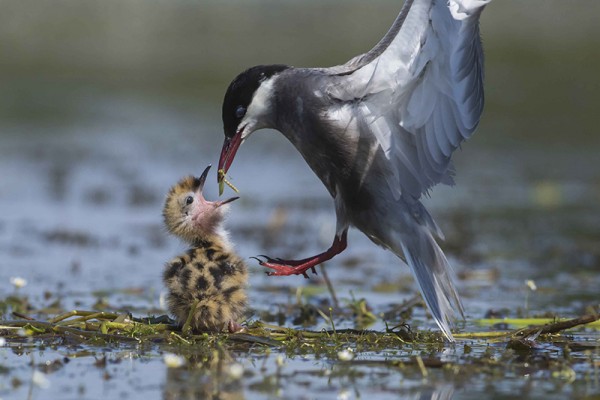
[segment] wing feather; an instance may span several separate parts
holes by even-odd
[[[470,137],[478,125],[483,108],[483,57],[479,29],[479,17],[483,9],[491,0],[406,0],[403,9],[390,30],[370,52],[354,58],[344,65],[332,68],[328,72],[339,77],[328,89],[328,94],[338,100],[359,103],[350,109],[362,130],[371,131],[380,145],[383,153],[390,161],[386,179],[393,192],[418,198],[439,182],[452,184],[451,156],[464,140]]]

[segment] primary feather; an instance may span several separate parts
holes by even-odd
[[[388,33],[371,51],[331,70],[339,76],[328,88],[328,93],[341,101],[360,99],[359,105],[348,110],[345,120],[355,119],[364,121],[375,136],[390,163],[389,185],[398,199],[403,193],[417,198],[437,183],[452,184],[451,154],[475,131],[483,109],[483,59],[478,20],[483,8],[490,0],[482,1],[408,0]]]

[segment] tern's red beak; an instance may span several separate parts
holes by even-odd
[[[243,128],[239,129],[234,136],[230,138],[226,137],[223,145],[219,161],[218,168],[219,171],[218,176],[218,183],[221,183],[224,177],[231,165],[233,161],[237,151],[242,142],[242,136]]]

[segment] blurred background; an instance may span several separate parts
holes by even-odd
[[[322,66],[335,65],[371,48],[384,34],[397,14],[400,1],[230,1],[153,1],[131,0],[73,1],[3,0],[0,30],[2,48],[0,70],[2,80],[1,115],[3,123],[68,124],[100,112],[97,102],[110,96],[115,101],[148,102],[164,111],[189,112],[193,106],[206,124],[218,120],[220,100],[229,81],[247,66],[263,63],[286,63],[297,66]],[[571,144],[598,140],[595,127],[598,98],[600,51],[599,3],[591,0],[576,0],[568,3],[558,0],[504,0],[493,3],[483,15],[482,28],[487,57],[487,108],[478,143],[511,139]]]
[[[221,99],[230,80],[246,67],[263,63],[286,63],[297,66],[327,66],[339,64],[372,47],[386,32],[399,10],[401,1],[266,1],[123,0],[77,1],[1,0],[0,5],[0,207],[0,287],[10,291],[9,277],[20,274],[29,280],[31,294],[51,290],[74,295],[79,288],[82,306],[94,302],[86,293],[108,287],[150,287],[149,299],[158,299],[162,264],[184,246],[165,234],[160,215],[163,198],[169,186],[186,173],[200,173],[209,162],[216,166],[223,137],[220,118]],[[486,109],[477,134],[457,154],[457,187],[438,187],[427,202],[449,239],[444,246],[460,274],[475,269],[509,271],[500,277],[510,286],[522,287],[522,278],[560,276],[565,270],[598,269],[600,178],[598,120],[600,101],[600,2],[593,0],[503,0],[494,2],[485,10],[481,23],[486,56]],[[260,132],[245,144],[231,170],[231,179],[241,191],[242,200],[233,206],[229,227],[243,257],[265,253],[276,256],[299,257],[325,249],[331,241],[335,221],[331,202],[324,188],[281,134]],[[390,278],[412,293],[409,273],[397,260],[354,231],[349,250],[330,264],[342,291],[369,290]],[[268,280],[254,264],[253,284],[257,287],[304,285],[302,278]],[[481,295],[474,291],[472,310],[481,315],[491,304],[474,305]],[[255,304],[260,305],[262,290],[255,290]],[[381,302],[397,301],[399,297],[383,296]],[[374,282],[363,284],[366,270]],[[209,195],[216,196],[216,185],[210,186]],[[572,291],[582,292],[579,280]],[[469,298],[469,284],[462,291]]]
[[[217,164],[223,138],[220,106],[227,85],[239,72],[254,64],[285,63],[297,66],[334,66],[370,49],[383,36],[400,10],[400,0],[0,0],[0,301],[0,316],[12,320],[11,308],[53,314],[73,308],[129,311],[138,316],[165,314],[161,276],[164,263],[186,248],[165,232],[160,215],[168,188],[186,174],[200,174],[208,163]],[[486,57],[486,109],[477,133],[455,155],[456,187],[437,187],[425,201],[447,238],[441,245],[458,275],[458,286],[467,314],[466,331],[482,330],[475,320],[485,317],[578,316],[597,306],[600,283],[600,116],[600,0],[494,0],[484,12],[481,25]],[[335,219],[331,198],[291,145],[277,132],[258,132],[242,147],[230,171],[230,180],[241,190],[241,199],[233,204],[227,225],[237,250],[250,267],[250,318],[291,326],[302,324],[309,309],[308,329],[330,328],[329,323],[304,303],[325,310],[333,303],[321,276],[269,278],[250,256],[306,257],[328,248],[334,235]],[[49,376],[53,386],[44,392],[44,398],[88,395],[135,398],[170,384],[158,349],[132,348],[131,354],[112,348],[129,362],[111,361],[102,370],[95,367],[112,351],[104,346],[79,353],[80,346],[28,353],[19,346],[0,350],[0,363],[14,367],[12,386],[25,399],[29,379],[33,361],[72,358],[71,366]],[[335,328],[368,328],[381,330],[405,321],[401,303],[418,294],[408,267],[355,230],[350,232],[348,249],[326,265],[344,314],[336,315]],[[286,357],[290,379],[284,385],[286,397],[350,398],[346,388],[395,398],[430,385],[421,373],[405,375],[403,367],[381,374],[371,368],[335,379],[336,361]],[[456,388],[464,398],[520,396],[521,385],[535,389],[542,399],[566,379],[530,372],[509,371],[498,384],[477,374],[474,387]],[[535,357],[582,358],[577,375],[581,393],[597,393],[597,367],[589,353],[551,350]],[[239,355],[246,369],[244,390],[257,398],[284,393],[263,388],[264,363],[254,353]],[[436,329],[423,307],[413,307],[408,322],[413,329]],[[363,326],[347,306],[361,300],[378,317]],[[476,350],[491,360],[501,359],[504,345],[491,357],[487,343]],[[209,200],[217,197],[214,169],[206,189]],[[461,357],[462,346],[444,348],[444,357]],[[360,355],[373,360],[399,356],[394,348],[390,353]],[[566,383],[554,398],[577,398]],[[280,377],[280,364],[271,357],[267,368]],[[597,343],[597,333],[588,333],[584,339]],[[439,374],[455,380],[445,367]],[[8,383],[0,384],[0,396],[7,391]],[[373,377],[385,383],[374,388]],[[185,377],[173,384],[194,381]]]

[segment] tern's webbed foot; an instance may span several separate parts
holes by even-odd
[[[273,271],[268,271],[266,275],[273,276],[303,275],[307,279],[309,278],[306,272],[309,270],[316,274],[315,266],[322,262],[318,256],[308,258],[300,260],[286,260],[279,258],[272,258],[265,255],[261,255],[257,257],[251,257],[258,261],[260,265],[275,270]],[[265,258],[263,260],[259,258],[259,257]]]
[[[343,231],[341,235],[335,237],[332,246],[326,251],[315,256],[299,260],[287,260],[279,258],[272,258],[264,255],[260,255],[256,257],[251,257],[258,261],[260,265],[273,270],[266,273],[270,276],[278,276],[301,275],[308,279],[307,271],[310,270],[315,274],[317,274],[315,267],[320,264],[331,259],[336,255],[340,253],[346,248],[347,242],[347,231]]]

